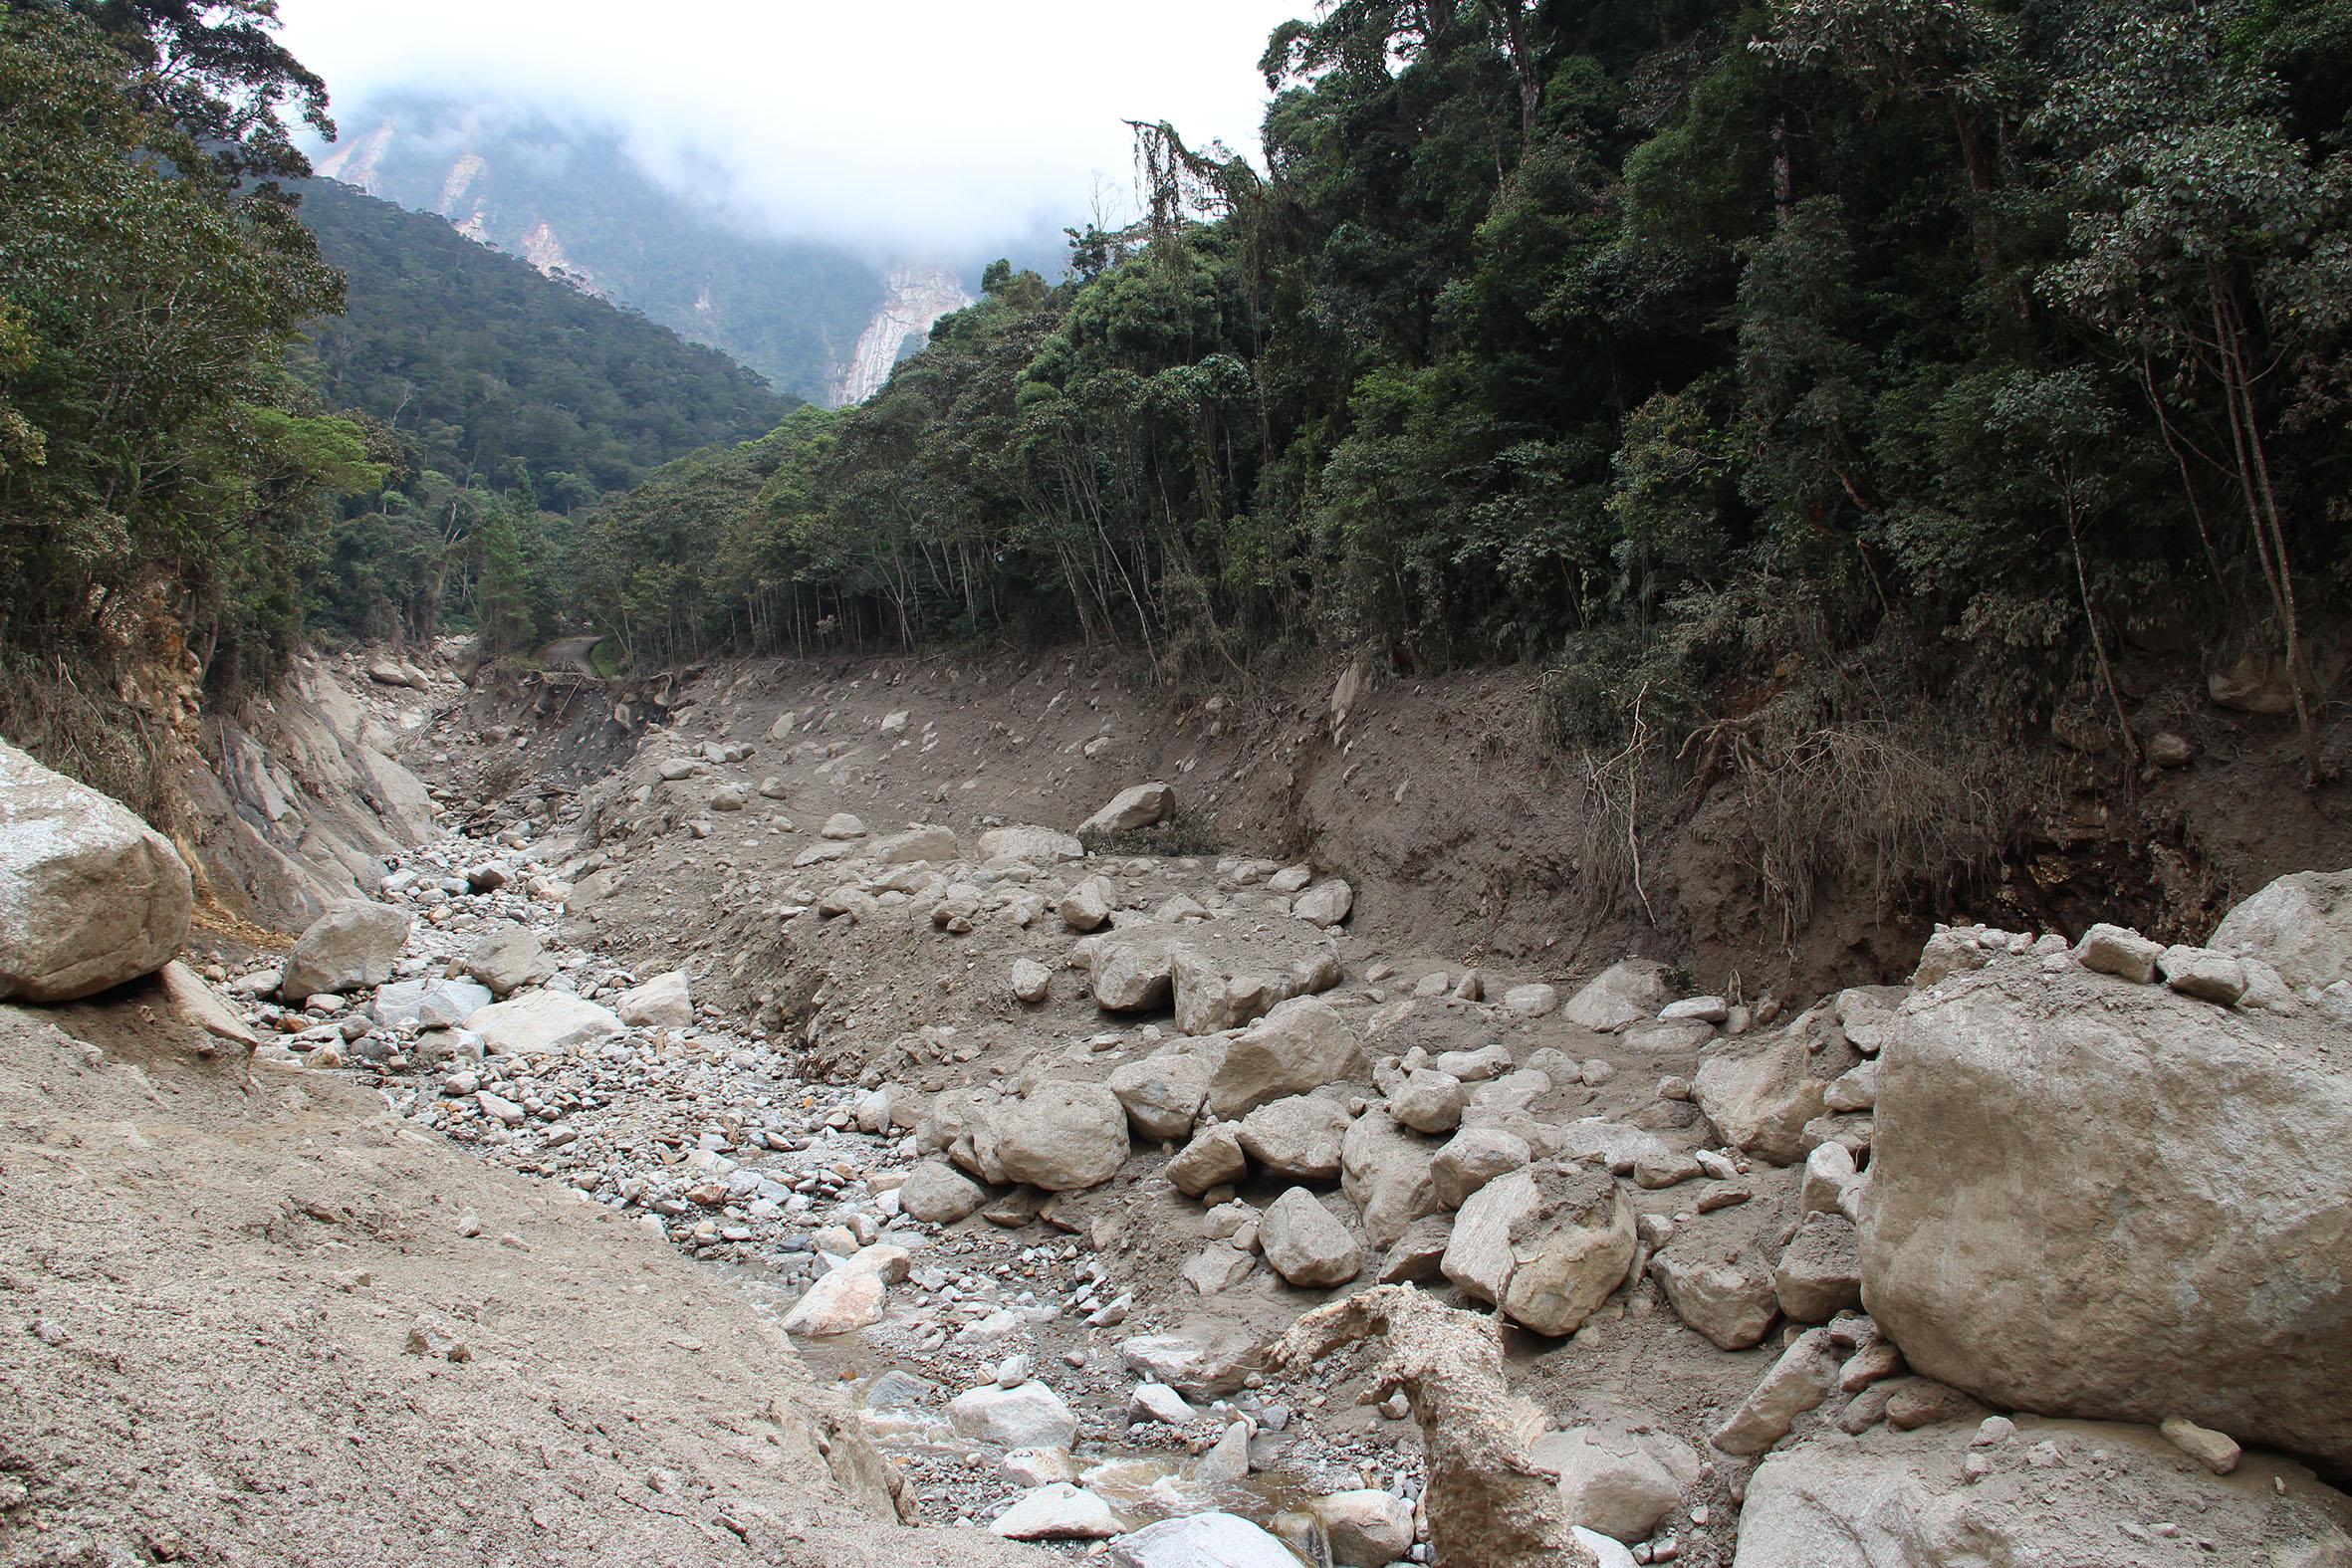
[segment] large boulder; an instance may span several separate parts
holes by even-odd
[[[1244,1518],[1224,1512],[1205,1512],[1162,1520],[1115,1539],[1110,1546],[1108,1560],[1116,1568],[1299,1568],[1300,1559],[1277,1537]]]
[[[171,959],[185,937],[193,905],[191,873],[168,841],[118,802],[43,767],[13,746],[0,742],[0,997],[45,1004],[72,1001],[154,972]]]
[[[621,1020],[605,1008],[567,993],[548,991],[486,1007],[468,1016],[463,1026],[481,1036],[488,1053],[528,1055],[560,1052],[622,1032]]]
[[[933,824],[922,824],[901,832],[874,840],[868,849],[885,864],[909,864],[920,861],[945,863],[955,861],[959,855],[958,841],[952,828]]]
[[[1079,835],[1126,831],[1155,825],[1175,815],[1175,795],[1171,786],[1163,783],[1149,783],[1125,788],[1079,826]]]
[[[2332,872],[2306,871],[2278,878],[2237,905],[2218,926],[2207,946],[2233,955],[2262,960],[2291,986],[2324,988],[2340,980],[2352,980],[2352,870]]]
[[[1529,1455],[1537,1465],[1558,1471],[1557,1486],[1571,1521],[1626,1543],[1645,1541],[1697,1480],[1701,1463],[1694,1450],[1651,1425],[1638,1433],[1617,1425],[1595,1424],[1544,1435],[1533,1444]]]
[[[1494,1303],[1515,1320],[1537,1332],[1554,1336],[1570,1333],[1623,1282],[1637,1247],[1634,1214],[1614,1180],[1576,1165],[1544,1163],[1500,1176],[1473,1194],[1460,1211],[1442,1265],[1445,1275],[1468,1293]]]
[[[484,934],[469,948],[461,965],[466,974],[501,999],[528,985],[543,984],[555,974],[555,965],[534,933],[520,924],[505,923]]]
[[[977,840],[981,856],[986,861],[1019,861],[1042,867],[1083,859],[1085,851],[1076,836],[1046,827],[1033,825],[1014,825],[984,831]]]
[[[1038,1085],[1024,1100],[999,1107],[993,1115],[997,1160],[1008,1182],[1025,1182],[1050,1191],[1071,1191],[1095,1186],[1114,1176],[1129,1153],[1126,1109],[1115,1094],[1102,1084],[1055,1080]]]
[[[950,1423],[958,1435],[1009,1449],[1067,1447],[1075,1437],[1077,1420],[1059,1396],[1044,1382],[1034,1380],[1012,1387],[985,1386],[970,1391],[949,1402],[946,1408]]]
[[[1268,1207],[1261,1221],[1260,1239],[1264,1256],[1274,1271],[1292,1284],[1310,1287],[1336,1286],[1356,1277],[1364,1262],[1364,1250],[1350,1230],[1331,1215],[1314,1193],[1300,1187],[1292,1187]]]
[[[371,901],[352,900],[335,905],[308,928],[298,940],[283,968],[279,992],[289,1002],[298,1004],[317,994],[340,994],[376,986],[388,980],[406,945],[410,929],[410,918],[400,911]]]
[[[1241,1123],[1237,1135],[1244,1151],[1271,1174],[1295,1180],[1330,1181],[1341,1175],[1341,1139],[1351,1124],[1344,1108],[1328,1098],[1303,1094],[1273,1101],[1251,1112]]]
[[[383,1026],[413,1024],[420,1028],[461,1027],[470,1015],[491,1005],[495,999],[488,987],[466,981],[437,979],[404,981],[386,985],[378,990],[369,1008],[374,1021]]]
[[[2017,957],[1950,978],[1898,1017],[1882,1058],[1868,1196],[1862,1204],[1861,1275],[1864,1304],[1915,1370],[2004,1409],[2152,1423],[2177,1415],[2236,1438],[2352,1466],[2352,1401],[2314,1396],[2352,1381],[2352,1038],[2313,1017],[2231,1011],[2151,986]]]
[[[1296,997],[1280,1003],[1248,1029],[1225,1042],[1222,1058],[1211,1078],[1206,1099],[1208,1109],[1222,1119],[1237,1118],[1274,1099],[1305,1093],[1321,1085],[1358,1079],[1366,1068],[1352,1030],[1339,1012],[1313,997]]]
[[[1777,1313],[1774,1273],[1767,1261],[1752,1247],[1735,1244],[1710,1246],[1688,1242],[1668,1248],[1652,1260],[1651,1269],[1678,1315],[1688,1326],[1728,1352],[1750,1348],[1762,1341]]]
[[[1693,1079],[1692,1096],[1724,1138],[1725,1143],[1780,1166],[1801,1161],[1817,1139],[1808,1139],[1806,1124],[1823,1113],[1827,1085],[1863,1059],[1849,1045],[1826,1038],[1821,1013],[1809,1011],[1784,1031],[1755,1039],[1733,1040],[1704,1059]]]
[[[1200,1112],[1218,1056],[1193,1048],[1188,1040],[1159,1048],[1138,1061],[1124,1063],[1112,1071],[1107,1085],[1123,1104],[1137,1133],[1156,1141],[1187,1138]]]
[[[1445,1208],[1459,1209],[1470,1197],[1494,1179],[1529,1165],[1533,1155],[1527,1139],[1502,1128],[1470,1128],[1461,1130],[1434,1155],[1430,1167],[1438,1200]]]
[[[915,1166],[898,1190],[900,1209],[910,1219],[923,1223],[952,1224],[976,1212],[987,1200],[987,1192],[945,1161],[929,1160]]]
[[[1437,1147],[1400,1126],[1382,1110],[1373,1107],[1347,1125],[1340,1147],[1342,1193],[1358,1208],[1365,1231],[1375,1247],[1393,1246],[1415,1220],[1439,1211],[1443,1206],[1434,1170]]]
[[[1664,964],[1649,960],[1628,958],[1613,965],[1579,990],[1562,1010],[1568,1021],[1605,1033],[1654,1015],[1673,999]]]
[[[623,991],[616,1000],[614,1010],[623,1022],[632,1026],[680,1028],[690,1026],[695,1019],[688,975],[680,969],[655,976],[642,984]]]

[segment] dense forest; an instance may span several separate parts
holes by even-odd
[[[428,638],[444,617],[492,629],[502,649],[520,648],[563,623],[561,563],[569,517],[686,453],[767,433],[795,403],[725,356],[460,235],[445,223],[324,180],[303,182],[301,219],[318,237],[321,257],[346,279],[342,314],[310,324],[310,340],[292,361],[324,406],[364,423],[389,465],[385,488],[346,497],[322,560],[309,575],[316,621],[349,635]]]
[[[2133,754],[2113,669],[2121,647],[2204,647],[2258,707],[2305,709],[2316,676],[2305,628],[2341,606],[2347,585],[2346,311],[2352,311],[2352,7],[2335,0],[2224,5],[1865,0],[1632,7],[1547,0],[1337,0],[1271,39],[1264,170],[1161,124],[1138,127],[1146,222],[1072,235],[1071,276],[1058,284],[1007,269],[867,405],[660,475],[585,525],[572,565],[577,596],[644,662],[831,636],[1075,635],[1131,643],[1170,669],[1230,670],[1272,648],[1379,641],[1399,665],[1524,658],[1549,667],[1563,735],[1609,751],[1646,726],[1739,757],[1814,744],[1840,727],[2058,729],[2088,750]]]

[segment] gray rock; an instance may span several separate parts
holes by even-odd
[[[2166,948],[2157,961],[2157,971],[2172,991],[2227,1007],[2235,1005],[2246,993],[2248,981],[2244,965],[2237,957],[2216,950],[2177,945]]]
[[[1559,1007],[1557,989],[1542,983],[1528,983],[1507,989],[1502,999],[1503,1005],[1508,1011],[1519,1017],[1539,1017],[1551,1012]]]
[[[1811,1032],[1809,1020],[1779,1033],[1736,1040],[1703,1061],[1693,1079],[1693,1097],[1729,1145],[1782,1166],[1800,1161],[1812,1146],[1805,1140],[1805,1124],[1823,1112],[1827,1082],[1856,1062],[1853,1056],[1828,1050]]]
[[[486,1052],[494,1054],[543,1054],[601,1039],[623,1031],[620,1020],[604,1008],[563,992],[543,992],[484,1008],[468,1017],[464,1027],[482,1038]]]
[[[2086,969],[2115,976],[2140,985],[2151,984],[2156,977],[2156,964],[2164,949],[2164,945],[2152,941],[2129,929],[2103,923],[2090,926],[2074,951],[2076,960]]]
[[[387,1027],[408,1023],[424,1028],[449,1028],[462,1025],[468,1017],[495,1001],[490,989],[470,982],[443,979],[404,981],[385,985],[376,992],[369,1010],[374,1022]]]
[[[1052,1387],[1034,1380],[1012,1388],[990,1385],[969,1391],[949,1402],[946,1413],[953,1428],[959,1435],[1008,1449],[1069,1446],[1076,1434],[1076,1418]]]
[[[863,1403],[865,1408],[873,1410],[908,1410],[920,1408],[938,1389],[938,1384],[898,1369],[891,1369],[876,1377],[866,1391]]]
[[[1280,1003],[1247,1030],[1224,1043],[1221,1059],[1211,1078],[1206,1100],[1207,1108],[1223,1120],[1238,1117],[1276,1098],[1305,1093],[1322,1085],[1356,1080],[1364,1071],[1363,1058],[1350,1027],[1337,1011],[1316,998],[1299,996]]]
[[[1036,825],[1015,825],[983,831],[978,840],[978,848],[984,861],[1019,861],[1039,867],[1050,867],[1058,863],[1082,860],[1086,851],[1074,835]]]
[[[1998,964],[1919,1002],[1899,1018],[1881,1069],[1861,1251],[1864,1302],[1914,1368],[2000,1408],[2151,1424],[2176,1414],[2235,1438],[2352,1465],[2352,1402],[2310,1397],[2313,1389],[2352,1387],[2352,1234],[2341,1196],[2352,1191],[2352,1041],[2319,1019],[2222,1009],[2168,991],[2016,960]]]
[[[1038,1085],[1024,1100],[998,1109],[993,1118],[997,1159],[1009,1182],[1025,1182],[1050,1191],[1071,1191],[1095,1186],[1115,1175],[1129,1152],[1126,1110],[1114,1093],[1105,1085],[1056,1080]]]
[[[1832,1353],[1827,1330],[1815,1328],[1804,1332],[1782,1352],[1754,1392],[1711,1437],[1711,1445],[1725,1453],[1743,1456],[1763,1453],[1790,1431],[1797,1416],[1820,1405],[1835,1386],[1838,1360]]]
[[[1494,1043],[1472,1051],[1447,1051],[1439,1054],[1433,1063],[1434,1069],[1465,1083],[1482,1082],[1509,1073],[1515,1069],[1516,1064],[1508,1048],[1500,1043]]]
[[[1223,1123],[1197,1134],[1184,1150],[1171,1160],[1164,1174],[1181,1191],[1196,1197],[1215,1187],[1238,1182],[1247,1172],[1247,1159],[1238,1140],[1238,1124]]]
[[[1175,793],[1169,784],[1154,782],[1136,785],[1122,790],[1079,826],[1078,835],[1127,831],[1155,825],[1173,816],[1176,810]]]
[[[1178,1391],[1164,1384],[1147,1380],[1131,1391],[1128,1404],[1129,1421],[1151,1421],[1177,1427],[1186,1426],[1196,1419],[1197,1413]]]
[[[1841,1311],[1862,1306],[1858,1238],[1854,1226],[1841,1214],[1816,1213],[1807,1217],[1782,1254],[1774,1273],[1774,1292],[1781,1312],[1799,1323],[1824,1323]]]
[[[1334,1568],[1381,1568],[1404,1557],[1414,1542],[1413,1505],[1387,1490],[1365,1488],[1330,1494],[1310,1500],[1305,1509],[1323,1526]]]
[[[1562,1010],[1566,1020],[1597,1031],[1609,1032],[1636,1021],[1653,1018],[1672,998],[1664,965],[1654,961],[1628,958],[1613,965],[1579,990]]]
[[[1268,1207],[1261,1225],[1261,1243],[1268,1264],[1289,1283],[1309,1287],[1335,1286],[1354,1278],[1363,1268],[1363,1249],[1352,1232],[1334,1217],[1309,1190],[1294,1186]]]
[[[1750,1247],[1708,1248],[1689,1243],[1663,1251],[1651,1261],[1651,1269],[1681,1320],[1723,1350],[1742,1350],[1760,1343],[1776,1315],[1777,1301],[1772,1273],[1764,1258]]]
[[[2352,869],[2333,872],[2305,871],[2278,878],[2235,906],[2215,930],[2207,946],[2214,950],[2263,962],[2291,987],[2322,989],[2352,977]]]
[[[290,1002],[303,1002],[321,994],[356,991],[379,985],[392,978],[392,967],[408,944],[409,917],[384,905],[354,900],[337,905],[316,920],[295,944],[278,984],[278,993]]]
[[[898,1190],[901,1211],[915,1221],[934,1224],[952,1224],[974,1214],[987,1200],[986,1191],[945,1162],[932,1160],[917,1165]]]
[[[1531,1446],[1529,1456],[1536,1464],[1559,1471],[1557,1486],[1571,1521],[1627,1544],[1646,1540],[1698,1479],[1700,1459],[1686,1445],[1656,1429],[1638,1435],[1614,1426],[1590,1425],[1544,1435]]]
[[[1467,1128],[1457,1133],[1433,1158],[1429,1167],[1438,1200],[1447,1209],[1457,1209],[1488,1182],[1530,1164],[1532,1153],[1527,1140],[1506,1130],[1493,1128]]]
[[[867,828],[860,818],[848,812],[836,812],[829,816],[821,829],[821,838],[843,841],[864,838],[867,834]]]
[[[1301,1560],[1279,1539],[1247,1520],[1225,1512],[1206,1512],[1164,1520],[1114,1539],[1107,1560],[1117,1568],[1301,1568]]]
[[[1113,1070],[1107,1084],[1125,1108],[1137,1132],[1153,1140],[1174,1140],[1188,1137],[1199,1114],[1218,1058],[1180,1043],[1156,1050],[1139,1061],[1124,1063]]]
[[[1454,1221],[1451,1215],[1437,1214],[1425,1216],[1412,1222],[1382,1256],[1376,1274],[1378,1283],[1424,1282],[1442,1278],[1442,1256],[1450,1243]]]
[[[957,861],[960,852],[956,835],[951,828],[933,824],[924,824],[876,840],[868,847],[884,864],[910,864],[921,861],[945,864]]]
[[[1413,1221],[1442,1209],[1433,1172],[1435,1146],[1397,1125],[1385,1112],[1374,1107],[1350,1123],[1341,1142],[1342,1193],[1358,1209],[1365,1232],[1374,1246],[1385,1247],[1395,1242]]]
[[[546,953],[535,934],[525,927],[509,923],[492,929],[472,944],[462,962],[465,973],[502,999],[524,986],[543,984],[555,974],[555,963]]]
[[[638,986],[632,986],[614,1001],[612,1010],[620,1015],[620,1021],[637,1028],[660,1029],[683,1029],[694,1023],[694,998],[683,969],[673,969]]]
[[[1274,1175],[1298,1180],[1330,1181],[1341,1175],[1341,1140],[1351,1122],[1341,1105],[1320,1096],[1299,1095],[1273,1101],[1251,1112],[1239,1125],[1238,1136],[1243,1151]]]
[[[1541,1334],[1569,1334],[1623,1282],[1638,1246],[1633,1212],[1613,1179],[1580,1168],[1547,1163],[1509,1173],[1488,1183],[1463,1204],[1442,1265],[1446,1276],[1470,1294],[1494,1303],[1515,1320]]]
[[[1047,966],[1033,959],[1023,958],[1016,961],[1011,970],[1010,987],[1016,999],[1026,1004],[1042,1004],[1050,997],[1052,975]]]
[[[1092,932],[1103,926],[1110,918],[1117,894],[1105,879],[1096,876],[1085,878],[1063,895],[1058,906],[1058,912],[1067,928],[1081,932]]]
[[[1100,1539],[1117,1535],[1124,1528],[1105,1499],[1088,1490],[1066,1482],[1055,1482],[1028,1490],[989,1526],[994,1533],[1010,1539],[1033,1540],[1065,1539]]]
[[[1300,894],[1293,901],[1292,912],[1294,917],[1317,926],[1333,925],[1345,920],[1352,907],[1353,890],[1345,880],[1331,879],[1317,885]]]
[[[1397,1121],[1418,1132],[1436,1134],[1451,1131],[1459,1125],[1469,1097],[1460,1081],[1448,1074],[1416,1068],[1387,1097],[1389,1113]]]

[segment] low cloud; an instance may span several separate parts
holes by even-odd
[[[1203,0],[1175,10],[1076,0],[989,7],[929,0],[854,8],[793,0],[689,0],[656,14],[607,0],[283,0],[284,41],[330,84],[347,135],[361,130],[369,100],[420,93],[620,126],[647,168],[772,231],[885,252],[955,254],[1132,208],[1129,119],[1169,119],[1195,144],[1215,137],[1254,155],[1266,94],[1254,66],[1274,25],[1311,9],[1311,0]]]

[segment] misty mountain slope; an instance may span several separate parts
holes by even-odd
[[[426,99],[398,99],[351,120],[349,138],[320,163],[320,172],[414,210],[440,214],[461,233],[514,253],[547,274],[559,273],[695,340],[719,348],[769,377],[780,389],[811,400],[830,402],[860,339],[889,296],[882,272],[839,248],[748,235],[650,177],[614,132],[560,124],[545,118],[509,119],[475,109]]]
[[[313,326],[314,377],[330,406],[364,411],[409,439],[421,467],[506,488],[527,469],[544,505],[559,511],[637,482],[647,472],[693,449],[763,435],[794,405],[749,369],[652,322],[540,275],[524,262],[470,241],[444,223],[326,180],[309,181],[301,216],[319,237],[322,255],[348,278],[347,314]]]

